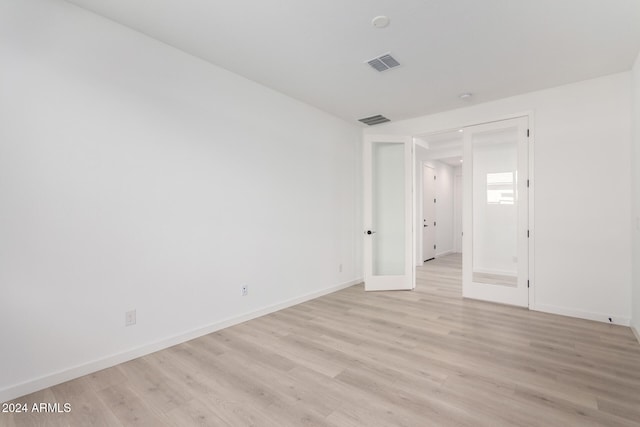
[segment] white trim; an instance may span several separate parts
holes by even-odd
[[[407,178],[410,183],[410,190],[407,196],[410,201],[410,212],[407,216],[407,220],[410,221],[409,240],[407,243],[411,250],[412,259],[408,261],[408,267],[410,271],[411,290],[415,290],[416,286],[416,273],[415,262],[417,255],[416,246],[414,241],[416,234],[415,225],[416,191],[417,193],[415,182],[416,156],[415,139],[410,136],[405,136],[408,138],[410,150],[410,161],[411,167],[410,174]]]
[[[527,109],[519,112],[495,116],[493,115],[482,118],[466,120],[458,122],[455,126],[445,127],[435,127],[427,126],[426,128],[422,128],[418,131],[412,131],[408,130],[402,131],[398,130],[389,132],[392,134],[405,134],[409,132],[420,141],[420,138],[426,135],[431,135],[452,132],[466,127],[496,122],[523,117],[533,118],[534,110],[532,109]],[[367,130],[365,128],[365,136]],[[529,122],[531,127],[532,122]]]
[[[530,232],[528,242],[528,304],[530,310],[536,310],[535,297],[535,282],[534,278],[535,274],[535,234],[534,203],[535,199],[534,194],[535,185],[534,172],[535,123],[533,111],[529,111],[526,115],[528,119],[529,138],[528,139],[528,177],[529,181],[528,196],[528,228]]]
[[[571,317],[596,321],[604,323],[610,323],[608,319],[611,317],[613,324],[625,326],[630,326],[630,318],[593,312],[589,312],[567,308],[543,304],[537,304],[535,310],[542,312],[561,315]]]
[[[119,353],[114,354],[89,362],[49,374],[24,382],[10,386],[0,390],[0,402],[5,402],[85,375],[120,364],[139,357],[162,350],[167,348],[247,321],[329,294],[363,282],[362,277],[354,280],[349,281],[307,294],[289,299],[282,302],[247,313],[232,317],[198,328],[154,342],[150,343]]]
[[[635,327],[631,326],[630,327],[632,331],[635,336],[635,337],[639,344],[640,342],[640,333]]]
[[[417,237],[417,229],[420,229],[418,224],[416,223],[421,218],[423,218],[422,206],[423,202],[423,191],[422,187],[423,177],[423,166],[418,173],[416,166],[417,153],[416,155],[416,145],[420,145],[424,148],[428,148],[428,147],[416,141],[416,138],[410,137],[413,142],[412,147],[412,189],[413,215],[414,215],[412,227],[412,248],[413,262],[416,267],[421,267],[425,264],[422,255],[423,250],[422,245],[422,234],[418,240]],[[420,173],[420,181],[421,185],[416,186],[416,174]],[[416,209],[420,209],[420,215],[416,216]],[[416,285],[414,277],[414,290]]]
[[[414,193],[414,208],[418,211],[414,221],[415,222],[414,227],[419,228],[418,222],[420,222],[424,217],[423,201],[424,197],[424,162],[421,160],[419,169],[414,164],[414,186],[416,187]],[[422,230],[420,230],[420,236],[418,236],[418,231],[415,229],[413,238],[415,239],[414,250],[414,262],[417,267],[424,266],[424,258],[423,251],[424,253]],[[416,158],[415,147],[416,143],[414,137],[414,159]],[[423,148],[428,149],[428,146],[420,144]],[[416,181],[420,183],[420,185],[416,185]],[[419,174],[419,178],[415,176]]]

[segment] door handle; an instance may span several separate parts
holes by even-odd
[[[367,230],[365,233],[365,234],[370,235],[375,234],[376,232],[371,230]]]
[[[423,224],[424,227],[428,227],[428,224]]]

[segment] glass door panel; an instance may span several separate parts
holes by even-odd
[[[405,251],[405,213],[404,192],[405,179],[404,148],[403,144],[386,142],[373,142],[372,151],[372,181],[373,186],[372,215],[372,223],[375,234],[371,236],[373,248],[373,275],[379,276],[396,275],[404,275],[405,260],[408,255]]]
[[[518,235],[517,230],[518,214],[517,207],[518,203],[517,180],[518,171],[517,158],[517,127],[477,133],[472,134],[473,156],[473,281],[504,286],[517,286],[517,264],[518,260],[517,245]]]

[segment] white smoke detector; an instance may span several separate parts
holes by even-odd
[[[376,28],[380,29],[385,28],[389,25],[390,21],[389,17],[385,16],[375,16],[372,21],[372,25]]]

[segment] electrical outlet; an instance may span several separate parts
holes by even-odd
[[[125,326],[132,326],[136,324],[136,309],[129,311],[128,310],[125,314]]]
[[[241,289],[241,295],[243,296],[247,296],[248,294],[248,285],[243,285]]]

